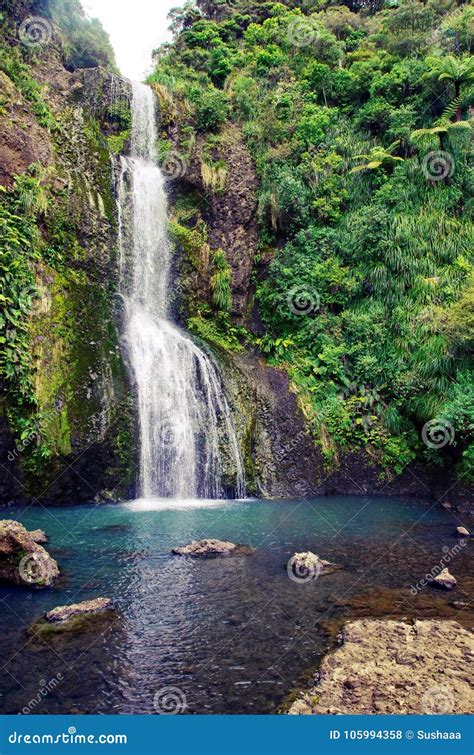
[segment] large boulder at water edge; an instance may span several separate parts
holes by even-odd
[[[176,555],[187,556],[199,558],[208,558],[223,557],[237,555],[249,555],[254,552],[254,549],[247,545],[237,544],[227,541],[223,541],[215,539],[205,539],[198,541],[193,541],[187,545],[173,549],[172,553]]]
[[[60,575],[58,564],[37,541],[40,532],[30,533],[25,527],[18,522],[11,520],[0,520],[0,580],[21,586],[40,588],[51,586],[56,578]]]
[[[288,562],[286,566],[289,576],[293,581],[300,582],[308,582],[318,578],[321,575],[329,574],[342,567],[336,564],[323,559],[311,552],[300,552],[293,555]]]

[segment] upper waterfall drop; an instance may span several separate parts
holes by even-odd
[[[170,317],[172,255],[167,232],[168,210],[165,179],[156,161],[157,137],[155,99],[150,87],[133,82],[131,156],[122,158],[122,168],[119,185],[119,225],[121,288],[125,304],[124,323],[124,341],[137,389],[140,432],[140,493],[141,497],[200,498],[222,498],[225,494],[223,483],[224,466],[222,451],[226,447],[226,456],[234,471],[234,489],[237,497],[245,497],[245,476],[240,449],[231,414],[217,366]]]

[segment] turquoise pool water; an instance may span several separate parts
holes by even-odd
[[[43,528],[50,538],[47,547],[61,567],[65,577],[54,590],[36,591],[0,585],[1,713],[17,713],[38,699],[29,710],[36,713],[156,713],[156,694],[166,686],[178,689],[187,713],[273,713],[308,669],[315,666],[332,641],[336,623],[357,613],[350,603],[354,596],[360,607],[380,588],[406,589],[415,583],[456,545],[455,526],[459,523],[443,508],[386,498],[330,497],[306,501],[179,502],[141,501],[131,503],[46,509],[37,507],[1,509],[0,517],[17,519],[31,529]],[[119,610],[114,624],[78,634],[37,639],[28,633],[29,625],[52,607],[100,596],[113,598]],[[207,536],[251,544],[257,551],[250,557],[195,561],[171,556],[171,548]],[[285,566],[293,552],[310,550],[344,568],[310,583],[298,584],[289,579]],[[462,577],[468,573],[468,545],[455,555],[449,567],[461,582],[455,598],[462,599]],[[453,594],[441,595],[427,587],[427,594],[454,615]],[[406,615],[417,615],[417,600],[406,602]]]

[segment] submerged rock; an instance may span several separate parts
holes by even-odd
[[[470,676],[467,660],[474,650],[473,634],[462,628],[457,622],[441,620],[419,621],[409,624],[402,621],[364,619],[350,622],[343,627],[341,647],[323,657],[314,685],[308,692],[301,693],[289,710],[289,714],[468,714],[472,710]]]
[[[288,562],[286,567],[290,578],[294,581],[301,582],[307,582],[317,578],[321,575],[329,574],[341,568],[339,565],[320,558],[319,556],[311,552],[300,552],[293,555]]]
[[[30,586],[39,588],[51,586],[56,578],[60,575],[58,564],[39,543],[36,538],[45,534],[41,531],[30,532],[18,522],[11,520],[0,520],[0,580],[21,586]]]
[[[463,537],[470,537],[470,533],[468,529],[462,526],[459,527],[458,526],[456,531],[458,536]]]
[[[51,610],[45,614],[45,620],[50,623],[55,624],[65,624],[78,617],[92,616],[115,610],[114,604],[111,599],[101,597],[80,603],[57,607]]]
[[[193,541],[185,546],[174,548],[171,552],[176,555],[189,556],[199,558],[207,558],[222,557],[234,555],[249,555],[254,552],[254,549],[247,545],[239,544],[235,544],[231,542],[214,539],[205,539],[198,541]]]
[[[443,589],[452,590],[456,586],[457,582],[456,578],[452,575],[450,573],[448,569],[444,568],[439,574],[432,579],[431,584],[436,587],[439,587]]]

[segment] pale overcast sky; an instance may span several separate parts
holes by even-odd
[[[143,79],[151,66],[151,52],[162,43],[170,39],[167,16],[170,9],[185,4],[180,0],[82,0],[83,8],[89,16],[99,18],[110,36],[115,52],[118,65],[122,73],[127,77],[138,80]]]

